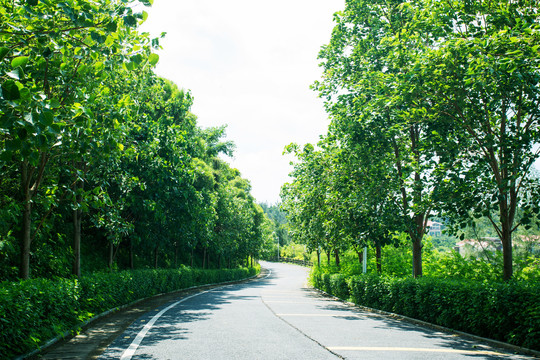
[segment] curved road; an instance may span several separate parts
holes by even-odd
[[[363,311],[321,295],[316,291],[305,286],[307,269],[293,265],[270,263],[261,263],[269,271],[267,276],[247,283],[224,286],[179,299],[146,314],[135,322],[109,346],[99,359],[298,359],[523,359],[529,358],[522,355],[514,355],[460,337],[384,316]]]

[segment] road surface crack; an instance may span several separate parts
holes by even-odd
[[[346,359],[346,358],[331,350],[327,347],[301,330],[301,329],[297,327],[285,319],[274,311],[264,300],[261,295],[261,300],[264,305],[279,319],[300,333],[301,335],[315,343],[319,346],[323,348],[328,352],[340,359]]]

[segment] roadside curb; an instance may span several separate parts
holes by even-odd
[[[478,336],[472,334],[449,328],[417,319],[394,313],[359,305],[327,293],[310,285],[309,288],[313,289],[327,297],[332,298],[345,304],[351,307],[357,308],[364,311],[381,315],[395,319],[402,320],[436,330],[447,332],[458,335],[477,341],[485,343],[493,347],[508,350],[518,354],[523,354],[532,356],[540,359],[540,351],[530,349],[495,340]]]
[[[242,279],[209,284],[199,285],[177,290],[171,292],[158,294],[148,297],[139,299],[127,304],[110,309],[97,315],[53,338],[48,341],[37,349],[12,359],[15,360],[21,360],[33,358],[44,352],[61,341],[67,341],[73,338],[80,332],[90,328],[93,323],[107,316],[118,313],[145,301],[178,293],[179,297],[184,293],[196,290],[202,290],[232,284],[238,284],[252,280],[261,277],[264,269],[261,268],[258,274]]]

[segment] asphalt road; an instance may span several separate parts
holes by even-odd
[[[326,359],[534,359],[523,355],[511,354],[465,338],[389,317],[364,311],[327,297],[305,286],[307,269],[293,265],[270,263],[261,263],[269,271],[267,276],[251,282],[220,287],[174,300],[142,316],[117,337],[98,359]]]

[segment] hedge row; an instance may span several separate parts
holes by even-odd
[[[146,297],[199,285],[243,279],[255,274],[256,269],[208,270],[186,268],[171,270],[146,270],[126,271],[115,273],[98,273],[83,277],[79,280],[73,279],[34,279],[18,282],[7,282],[0,284],[0,358],[11,358],[37,348],[49,340],[80,324],[98,314]]]
[[[540,283],[515,282],[504,283],[496,282],[478,282],[467,280],[455,280],[423,277],[419,279],[407,278],[388,278],[375,275],[359,275],[347,277],[341,274],[328,274],[315,270],[312,274],[312,282],[315,287],[340,298],[348,300],[355,304],[399,314],[484,337],[540,351]]]

